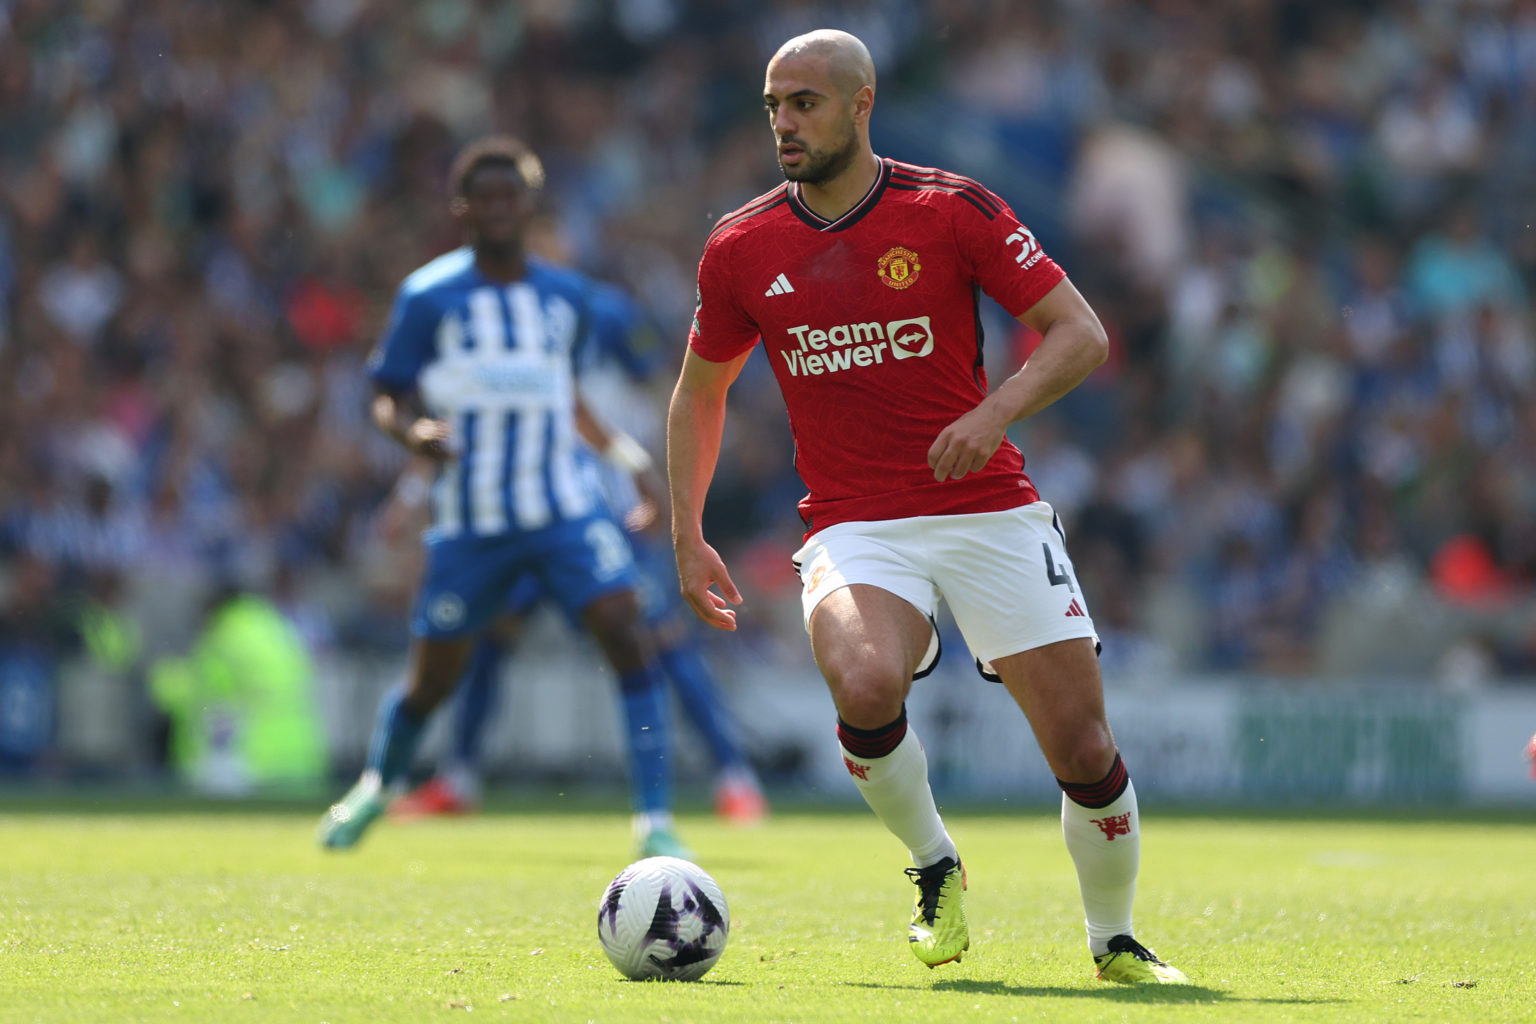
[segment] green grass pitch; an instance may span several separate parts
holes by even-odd
[[[1054,813],[1039,807],[1007,813],[950,810],[946,818],[968,864],[972,948],[963,962],[929,971],[910,955],[903,935],[911,897],[903,852],[863,808],[778,814],[760,828],[736,829],[703,815],[683,816],[682,832],[726,892],[733,918],[729,946],[717,967],[699,983],[627,983],[608,964],[595,938],[596,904],[608,880],[631,859],[627,815],[618,810],[495,812],[468,819],[382,824],[352,853],[322,853],[311,840],[319,807],[217,808],[144,803],[122,808],[53,807],[32,800],[0,807],[0,1021],[375,1022],[448,1020],[728,1022],[965,1021],[1503,1022],[1536,1020],[1536,831],[1527,818],[1283,816],[1266,818],[1164,814],[1145,806],[1138,936],[1191,976],[1191,988],[1129,989],[1094,981],[1084,945],[1076,886]]]

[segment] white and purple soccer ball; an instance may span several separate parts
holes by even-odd
[[[729,912],[724,895],[712,877],[696,864],[675,857],[659,856],[636,861],[618,874],[608,886],[598,907],[598,935],[605,952],[620,973],[632,980],[696,981],[714,966],[725,948],[729,927]]]

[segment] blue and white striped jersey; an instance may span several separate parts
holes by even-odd
[[[388,328],[367,364],[372,381],[391,392],[418,391],[429,413],[451,424],[456,458],[444,464],[432,488],[433,533],[438,537],[483,536],[538,529],[591,514],[600,502],[589,476],[579,470],[576,455],[581,443],[574,421],[574,358],[586,329],[590,282],[579,273],[530,258],[524,279],[510,284],[488,280],[475,268],[473,251],[466,246],[437,258],[407,277],[399,289]]]

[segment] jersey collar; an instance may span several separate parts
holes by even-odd
[[[828,220],[815,213],[804,203],[800,193],[800,182],[791,182],[787,193],[790,207],[801,221],[816,230],[826,232],[841,231],[854,225],[877,204],[889,181],[892,168],[892,161],[881,158],[879,172],[875,181],[862,199],[846,212],[834,220]]]

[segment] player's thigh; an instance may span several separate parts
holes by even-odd
[[[1046,502],[998,512],[927,519],[936,582],[973,654],[982,662],[994,662],[1006,656],[1076,638],[1096,638],[1094,626],[1053,511]]]
[[[531,562],[548,595],[575,621],[586,621],[588,608],[600,598],[620,592],[633,592],[637,589],[638,577],[632,552],[621,528],[608,516],[599,514],[549,527],[530,538]]]
[[[858,583],[845,585],[822,598],[813,611],[809,625],[813,654],[828,684],[841,718],[856,728],[876,728],[893,720],[899,713],[918,666],[927,651],[932,627],[929,619],[909,601],[880,587]]]
[[[991,662],[1005,686],[1027,718],[1050,767],[1057,778],[1073,782],[1092,782],[1109,771],[1114,755],[1114,741],[1106,718],[1102,682],[1093,639],[1076,637],[998,658]]]
[[[635,559],[637,582],[637,595],[643,620],[652,632],[668,631],[673,636],[678,635],[678,626],[695,623],[696,618],[681,597],[674,552],[669,542],[653,534],[625,532]]]
[[[426,559],[412,615],[411,630],[416,637],[433,640],[477,635],[496,616],[503,611],[507,591],[521,574],[522,549],[514,536],[444,538],[426,544]]]
[[[419,636],[413,641],[406,691],[415,710],[419,712],[431,710],[453,693],[467,668],[471,654],[479,638],[474,633],[443,636]]]

